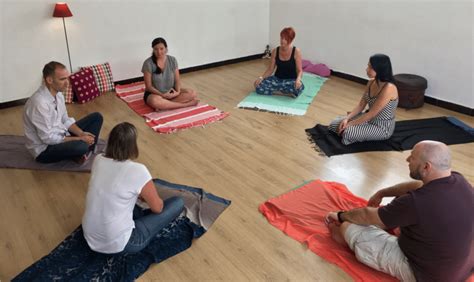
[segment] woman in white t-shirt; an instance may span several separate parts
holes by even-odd
[[[99,155],[95,158],[92,169],[86,201],[86,208],[82,221],[84,236],[90,248],[97,252],[109,254],[124,252],[138,252],[147,246],[151,239],[181,213],[184,207],[184,201],[178,197],[173,197],[163,201],[157,192],[148,169],[142,164],[132,161],[138,157],[137,134],[136,128],[132,124],[125,122],[114,127],[110,133],[105,155]],[[146,215],[135,204],[140,196],[150,207],[150,211]]]

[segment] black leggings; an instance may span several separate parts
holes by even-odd
[[[147,99],[151,94],[152,96],[152,93],[148,91],[145,91],[144,94],[143,98],[146,105],[147,101]]]

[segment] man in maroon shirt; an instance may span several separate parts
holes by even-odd
[[[409,164],[410,176],[417,181],[402,183],[376,192],[369,200],[368,206],[347,211],[330,212],[325,219],[335,240],[343,244],[347,243],[355,253],[358,260],[371,267],[394,276],[403,281],[465,281],[474,271],[474,189],[461,174],[451,171],[451,157],[448,147],[443,143],[432,141],[423,141],[416,144],[407,160]],[[391,229],[399,226],[401,233],[398,238],[388,233],[383,229]],[[383,197],[396,197],[389,205],[378,207]]]

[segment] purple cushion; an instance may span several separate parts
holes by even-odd
[[[302,68],[305,69],[306,67],[311,65],[312,64],[311,61],[302,59]]]
[[[331,72],[329,68],[324,64],[312,64],[312,65],[306,67],[304,70],[306,72],[312,73],[321,76],[326,77],[330,76]]]

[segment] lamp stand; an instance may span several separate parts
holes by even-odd
[[[72,67],[70,53],[69,49],[68,40],[66,29],[65,21],[64,17],[62,17],[64,30],[65,34],[66,43],[67,47],[68,56],[70,68],[71,74],[72,72]]]

